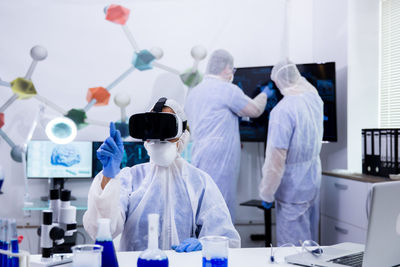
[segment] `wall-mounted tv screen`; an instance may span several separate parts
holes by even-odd
[[[283,97],[270,77],[273,65],[264,67],[252,67],[238,68],[235,73],[233,83],[237,85],[252,99],[263,90],[265,86],[269,86],[274,92],[273,96],[269,98],[264,113],[258,118],[239,118],[241,141],[259,142],[266,141],[269,115],[272,109]],[[336,74],[334,62],[320,64],[316,63],[306,64],[298,64],[297,66],[301,74],[316,88],[324,103],[324,128],[323,141],[336,142],[337,138],[336,98]]]
[[[26,161],[27,169],[27,178],[92,178],[92,142],[88,141],[76,141],[64,145],[56,144],[50,141],[42,141],[37,140],[29,142],[27,150],[27,157]]]

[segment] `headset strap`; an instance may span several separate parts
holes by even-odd
[[[156,104],[155,104],[153,108],[153,112],[159,113],[162,112],[162,108],[165,107],[165,102],[166,104],[167,98],[165,97],[161,97],[163,98],[160,98]],[[186,130],[187,126],[187,120],[186,120],[182,122],[182,132],[184,132]]]
[[[162,112],[162,108],[164,107],[167,100],[167,98],[163,97],[161,98],[160,98],[153,108],[153,111],[157,113],[158,113]]]

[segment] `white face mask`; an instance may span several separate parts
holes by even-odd
[[[157,165],[164,167],[167,167],[176,159],[177,155],[177,146],[175,142],[174,143],[166,141],[166,142],[155,141],[151,141],[149,142],[145,142],[145,144],[144,145],[149,155],[151,160]]]

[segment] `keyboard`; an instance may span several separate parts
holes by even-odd
[[[364,252],[361,252],[359,253],[348,255],[338,258],[331,260],[330,262],[347,266],[358,267],[362,267],[362,264]]]

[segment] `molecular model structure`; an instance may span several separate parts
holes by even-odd
[[[10,82],[0,80],[0,86],[10,87],[14,94],[0,107],[0,135],[6,142],[11,148],[11,155],[12,159],[18,162],[22,162],[22,154],[24,151],[24,147],[16,144],[12,140],[2,129],[5,123],[5,110],[13,104],[17,100],[25,100],[34,97],[38,100],[51,107],[60,113],[64,113],[63,109],[59,107],[44,97],[38,94],[34,85],[31,78],[36,67],[38,62],[44,60],[47,56],[47,51],[44,47],[40,46],[35,46],[31,49],[30,54],[33,60],[25,76],[23,77],[19,77]]]
[[[59,113],[64,117],[52,124],[50,130],[46,128],[46,134],[50,137],[48,131],[61,143],[67,136],[71,136],[71,132],[81,129],[89,124],[105,125],[105,124],[88,118],[86,114],[93,106],[103,106],[108,105],[110,97],[110,91],[131,74],[136,69],[140,71],[145,71],[150,70],[154,67],[161,69],[179,76],[182,82],[190,88],[194,87],[202,80],[202,76],[198,70],[198,65],[207,55],[206,49],[201,46],[194,46],[191,50],[191,55],[194,60],[193,66],[182,73],[174,68],[164,65],[158,62],[164,54],[161,48],[156,47],[149,49],[140,49],[132,34],[126,24],[129,18],[130,10],[120,5],[111,4],[104,9],[106,20],[110,21],[121,26],[134,51],[133,59],[129,68],[113,81],[105,87],[100,86],[98,87],[89,88],[86,97],[88,103],[81,109],[77,108],[73,108],[67,111],[60,107],[43,96],[38,94],[31,78],[38,62],[44,60],[47,56],[47,50],[41,46],[35,46],[31,49],[30,54],[33,60],[26,74],[23,78],[19,77],[10,82],[0,80],[0,86],[5,86],[11,88],[14,94],[0,108],[0,135],[7,143],[11,148],[11,158],[18,162],[22,162],[22,156],[25,151],[24,146],[16,145],[6,133],[2,129],[5,123],[5,110],[13,103],[17,100],[25,100],[33,97]],[[120,131],[123,138],[127,138],[129,134],[126,108],[130,103],[130,96],[126,93],[122,92],[117,94],[114,98],[114,103],[120,108],[121,116],[120,121],[116,121],[116,126]]]
[[[83,127],[85,123],[86,113],[91,107],[96,106],[107,105],[110,97],[109,91],[132,73],[136,69],[140,71],[145,71],[150,70],[156,67],[179,76],[183,83],[191,89],[201,81],[202,77],[198,70],[199,62],[205,58],[207,54],[206,49],[201,46],[192,47],[191,54],[194,60],[193,66],[183,73],[171,67],[165,65],[158,62],[164,54],[162,49],[158,47],[154,47],[150,49],[140,49],[133,35],[126,24],[129,18],[130,10],[120,5],[112,4],[104,8],[105,19],[121,26],[126,36],[134,51],[133,58],[131,62],[132,66],[123,73],[109,85],[105,87],[90,88],[87,95],[88,104],[82,109],[73,109],[69,111],[67,116],[73,120],[78,126],[78,128]],[[127,137],[129,133],[127,119],[125,109],[130,102],[128,94],[117,94],[114,99],[115,104],[121,108],[121,121],[116,122],[116,126],[120,131],[123,138]]]

